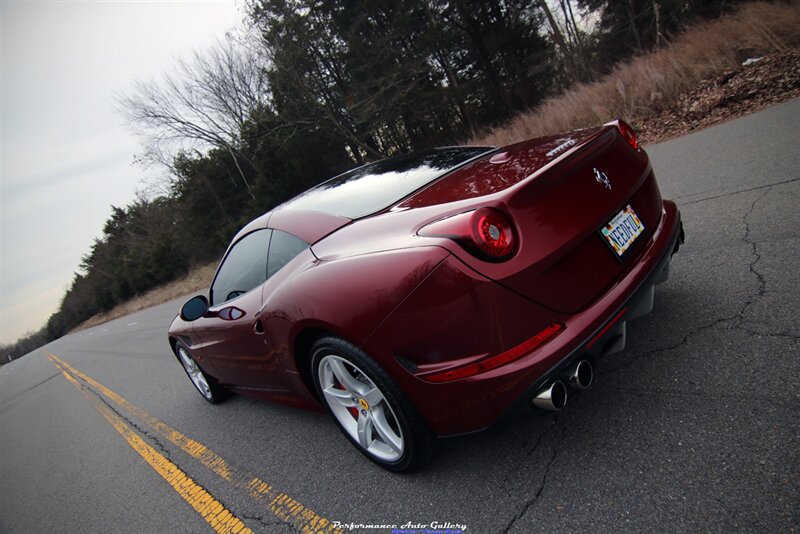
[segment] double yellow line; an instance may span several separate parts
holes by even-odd
[[[327,519],[320,516],[285,493],[275,491],[271,485],[252,474],[232,465],[212,450],[161,421],[143,409],[136,406],[121,396],[68,364],[50,352],[45,351],[49,359],[62,373],[95,407],[137,453],[218,533],[248,533],[252,531],[238,518],[212,495],[172,462],[147,443],[104,401],[104,397],[131,414],[145,424],[152,430],[238,489],[244,490],[258,503],[266,506],[273,515],[304,533],[342,533]]]

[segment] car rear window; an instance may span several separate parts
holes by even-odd
[[[325,212],[344,217],[355,219],[377,212],[390,206],[439,177],[469,160],[494,149],[487,147],[450,147],[393,157],[364,165],[333,178],[287,202],[283,207],[291,209]]]

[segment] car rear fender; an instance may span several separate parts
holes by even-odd
[[[476,272],[452,254],[447,258],[394,310],[364,344],[365,350],[387,362],[385,368],[408,394],[414,405],[452,406],[444,397],[457,393],[470,385],[469,380],[452,382],[445,387],[425,381],[424,376],[458,368],[506,351],[519,345],[550,325],[564,321],[565,317],[540,306]],[[443,431],[451,421],[459,420],[464,415],[448,411],[422,410],[431,427]],[[470,393],[463,396],[464,402],[459,409],[468,414],[472,410],[485,410],[492,400],[484,397],[478,398]]]
[[[327,261],[316,260],[313,265],[290,277],[267,295],[261,317],[285,371],[296,374],[308,372],[307,351],[297,351],[297,341],[301,339],[301,348],[310,348],[308,333],[318,337],[327,333],[334,335],[361,346],[393,310],[403,302],[450,253],[439,247],[417,247],[379,252]],[[309,387],[308,376],[304,376],[304,381]]]

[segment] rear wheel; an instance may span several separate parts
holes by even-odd
[[[373,360],[356,347],[340,339],[331,337],[318,340],[312,348],[312,374],[317,392],[345,436],[367,457],[385,469],[397,472],[410,471],[422,465],[432,457],[436,448],[436,440],[415,408],[386,372]]]
[[[177,344],[176,349],[179,360],[192,383],[204,399],[210,403],[215,404],[221,402],[225,396],[225,390],[218,386],[213,379],[204,373],[186,348],[182,344]]]

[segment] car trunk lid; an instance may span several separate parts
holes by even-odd
[[[562,313],[574,313],[588,305],[624,276],[657,226],[661,216],[661,199],[647,156],[640,150],[634,150],[614,129],[610,128],[595,137],[580,150],[564,156],[546,169],[542,169],[521,187],[507,198],[506,206],[518,228],[520,236],[520,249],[516,257],[509,262],[509,270],[497,272],[497,279],[506,286],[542,304]],[[645,229],[620,256],[600,231],[629,206]]]
[[[537,302],[561,313],[574,313],[588,305],[612,286],[630,267],[657,225],[661,215],[661,199],[646,154],[631,146],[613,123],[602,127],[524,142],[503,149],[495,155],[471,163],[446,176],[399,205],[395,209],[423,208],[449,201],[469,209],[464,201],[471,198],[509,213],[515,224],[519,241],[517,253],[509,260],[495,263],[484,261],[457,246],[453,249],[463,261],[482,274]],[[630,249],[620,256],[607,243],[599,230],[630,204],[644,226],[644,232],[635,239]]]
[[[585,143],[600,133],[602,128],[596,127],[527,141],[506,147],[489,156],[483,157],[469,163],[433,182],[394,207],[394,211],[431,206],[489,195],[505,190],[535,175],[543,168],[565,154],[574,152]]]

